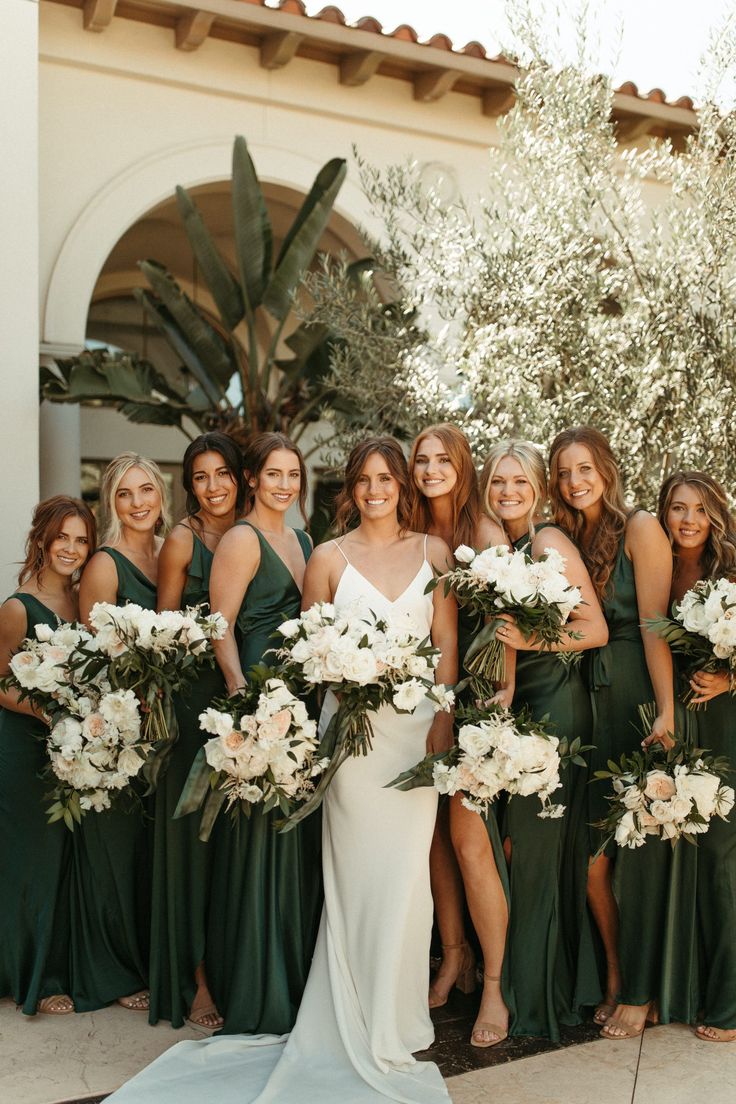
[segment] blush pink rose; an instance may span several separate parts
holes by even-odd
[[[673,778],[665,772],[656,770],[648,772],[646,786],[644,792],[646,797],[651,801],[657,800],[664,801],[668,800],[676,793],[676,786]]]

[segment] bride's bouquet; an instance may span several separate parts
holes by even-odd
[[[379,618],[362,602],[339,615],[331,603],[317,603],[297,618],[283,623],[278,630],[285,642],[277,651],[280,662],[279,673],[288,683],[332,691],[338,696],[338,707],[322,739],[319,756],[331,759],[314,794],[288,821],[284,828],[291,827],[317,808],[332,777],[343,760],[350,756],[365,755],[371,750],[373,733],[370,714],[389,704],[399,713],[412,713],[428,697],[436,710],[451,710],[454,700],[453,692],[434,682],[434,673],[440,654],[428,637],[420,638],[407,617]]]
[[[199,606],[179,611],[151,611],[133,603],[118,606],[107,603],[95,603],[90,614],[90,623],[95,632],[94,641],[80,644],[73,661],[76,677],[83,681],[92,681],[102,673],[115,690],[130,690],[141,700],[143,712],[142,739],[150,748],[144,773],[150,788],[154,787],[177,734],[172,698],[175,692],[187,691],[205,665],[214,666],[214,656],[210,641],[224,637],[228,625],[220,613],[204,614]]]
[[[114,690],[106,676],[108,671],[103,664],[93,678],[80,679],[78,661],[81,648],[89,655],[97,648],[95,638],[83,628],[72,624],[62,624],[56,630],[42,624],[35,627],[36,639],[29,638],[11,659],[9,676],[3,681],[4,688],[15,687],[49,722],[49,731],[45,735],[51,785],[48,810],[50,823],[61,819],[71,831],[87,811],[102,812],[118,799],[130,795],[130,785],[144,765],[149,749],[142,737],[138,697],[130,690]]]
[[[463,716],[469,720],[458,729],[458,744],[447,752],[427,757],[388,784],[402,790],[431,785],[442,794],[463,793],[462,804],[485,817],[492,802],[502,793],[523,796],[537,795],[541,801],[540,818],[558,818],[564,814],[565,805],[551,803],[551,796],[561,785],[560,770],[570,761],[585,767],[580,740],[569,743],[552,735],[544,721],[533,721],[525,709],[515,715],[501,706],[489,706],[481,712],[474,709],[463,710]]]
[[[277,808],[285,815],[314,792],[316,779],[329,762],[319,758],[316,722],[309,718],[306,707],[271,669],[263,665],[249,671],[247,687],[241,694],[216,702],[200,715],[200,728],[212,736],[197,753],[174,816],[185,816],[204,805],[199,837],[208,841],[215,820],[223,805],[235,815],[250,816],[253,806],[260,805],[265,813]]]
[[[726,820],[734,804],[735,796],[733,788],[725,784],[721,776],[731,770],[727,758],[709,756],[704,750],[677,743],[666,752],[659,746],[622,756],[619,763],[609,761],[609,770],[596,772],[596,778],[612,780],[613,792],[608,799],[611,805],[608,816],[597,825],[607,834],[599,854],[612,838],[619,847],[637,848],[645,844],[648,834],[670,841],[673,847],[681,837],[694,844],[694,836],[707,832],[714,815]],[[639,708],[645,732],[651,729],[653,706]]]
[[[467,650],[464,665],[472,675],[491,683],[503,682],[505,678],[505,649],[496,634],[500,624],[499,613],[512,614],[525,639],[533,637],[545,648],[550,648],[563,638],[563,629],[572,613],[582,602],[581,591],[570,584],[564,573],[565,559],[554,548],[547,548],[537,561],[523,551],[497,544],[479,552],[461,544],[454,553],[458,566],[432,580],[431,587],[444,580],[445,592],[453,591],[459,604],[491,619],[480,631]],[[568,629],[564,636],[577,639],[580,635]]]
[[[643,625],[667,641],[673,653],[685,655],[689,661],[687,667],[690,675],[699,670],[713,672],[724,671],[733,677],[736,673],[736,583],[724,578],[716,580],[701,580],[688,590],[679,604],[674,606],[672,618],[646,619]],[[700,708],[691,701],[695,693],[688,688],[685,698],[689,709]]]

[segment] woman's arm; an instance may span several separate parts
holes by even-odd
[[[118,591],[118,578],[116,565],[112,557],[105,552],[99,551],[92,558],[84,569],[79,586],[79,606],[81,619],[90,629],[89,618],[92,607],[98,602],[116,604]]]
[[[180,610],[188,573],[193,554],[194,538],[192,531],[187,525],[180,523],[171,532],[165,540],[158,559],[157,600],[158,611],[169,610]]]
[[[457,606],[452,592],[445,596],[443,587],[437,586],[433,592],[433,614],[431,634],[432,645],[440,650],[440,658],[435,672],[436,681],[452,687],[457,682],[458,670]],[[427,735],[426,748],[427,754],[434,754],[448,750],[454,745],[453,713],[437,712]],[[428,543],[428,555],[431,563],[443,562],[449,556],[448,562],[452,562],[452,555],[446,544],[437,537],[430,537]]]
[[[338,560],[345,567],[345,562],[332,544],[328,543],[320,546],[313,552],[307,564],[303,584],[302,601],[301,606],[302,610],[308,609],[316,603],[333,602],[340,571]]]
[[[4,677],[9,673],[11,656],[18,651],[28,631],[26,610],[21,601],[10,597],[0,608],[0,677]],[[19,691],[14,688],[4,692],[0,691],[0,706],[16,712],[39,718],[39,715],[28,701],[19,702]]]
[[[511,615],[503,614],[499,616],[509,624],[502,636],[504,642],[515,649],[528,651],[576,652],[604,646],[608,639],[608,628],[587,570],[577,549],[571,540],[558,529],[546,528],[535,535],[531,551],[534,558],[539,559],[546,548],[554,548],[566,559],[565,574],[570,584],[580,590],[583,602],[570,615],[567,626],[571,632],[580,633],[580,638],[576,639],[566,633],[560,642],[547,647],[533,638],[526,640]]]
[[[210,578],[210,604],[212,612],[220,612],[229,624],[222,640],[213,641],[215,656],[224,676],[228,694],[231,695],[246,685],[235,636],[235,625],[245,594],[260,564],[260,545],[257,535],[249,526],[237,525],[222,536],[214,555]]]
[[[666,534],[655,518],[643,510],[630,517],[625,536],[625,552],[632,561],[640,620],[665,616],[668,610],[672,576],[672,551]],[[670,734],[674,732],[674,693],[672,656],[668,645],[664,640],[642,626],[641,632],[646,662],[656,701],[657,713],[650,735],[643,742],[645,747],[657,740],[667,749],[674,743]]]
[[[505,645],[505,667],[506,677],[503,683],[496,683],[496,691],[490,699],[491,704],[496,704],[507,708],[511,707],[515,690],[516,663],[517,653],[516,649]],[[488,516],[482,515],[479,520],[477,528],[476,547],[482,550],[492,546],[503,545],[510,548],[508,536],[500,525]]]

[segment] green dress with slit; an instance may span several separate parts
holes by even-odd
[[[11,997],[26,1015],[34,1015],[39,999],[69,992],[69,874],[72,835],[61,821],[49,825],[46,810],[50,782],[39,777],[47,762],[44,737],[48,726],[26,714],[0,707],[0,893],[0,997]],[[34,627],[40,623],[55,628],[60,622],[56,614],[32,595],[18,592],[12,596],[24,605],[27,621],[26,636],[34,637]]]
[[[697,837],[697,936],[702,958],[700,984],[700,1000],[703,1024],[723,1029],[736,1030],[736,807],[725,821],[717,817],[711,820],[708,832]],[[698,746],[709,749],[715,756],[727,756],[736,769],[736,698],[728,691],[708,701],[706,708],[694,712],[698,736]],[[726,775],[727,784],[734,786],[734,775]]]
[[[152,801],[144,798],[143,807],[135,806],[129,811],[115,808],[100,813],[88,812],[73,833],[71,895],[71,931],[72,994],[77,1012],[92,1011],[147,987],[150,908]],[[116,549],[106,547],[99,550],[114,560],[118,579],[116,604],[121,605],[131,602],[154,611],[156,607],[156,586],[136,565]]]
[[[553,802],[566,805],[565,815],[556,819],[539,818],[541,806],[538,796],[509,798],[503,818],[502,835],[512,843],[509,876],[509,924],[504,975],[510,998],[510,1034],[545,1036],[557,1042],[561,1026],[580,1023],[580,1007],[588,1002],[590,992],[597,1000],[599,983],[587,926],[586,904],[587,842],[584,820],[585,770],[570,765],[560,773],[561,786],[552,797]],[[518,650],[513,710],[526,706],[536,721],[548,716],[556,736],[589,743],[592,724],[590,700],[578,664],[563,661],[556,653]],[[513,543],[516,549],[524,548],[529,540],[527,534]]]
[[[196,991],[194,972],[205,956],[206,924],[212,846],[199,840],[199,815],[172,819],[194,758],[208,736],[199,728],[199,716],[215,698],[225,697],[225,684],[219,666],[203,668],[189,692],[177,695],[174,702],[178,731],[178,737],[155,796],[154,841],[150,963],[149,977],[150,995],[149,1021],[154,1024],[161,1018],[170,1020],[174,1027],[182,1027]],[[181,601],[182,608],[209,603],[209,584],[213,553],[194,531],[192,556]]]
[[[286,1033],[293,1027],[311,961],[322,901],[320,845],[321,819],[317,813],[286,834],[278,834],[272,825],[280,816],[277,810],[264,815],[256,806],[248,819],[240,814],[235,820],[224,811],[218,817],[209,846],[213,848],[211,893],[205,959],[209,986],[220,1014],[224,1017],[223,1033]],[[271,635],[282,621],[298,616],[302,596],[289,570],[257,528],[251,525],[258,537],[261,556],[259,567],[246,592],[236,621],[243,674],[254,664],[275,662],[268,650],[278,645]],[[306,561],[312,546],[304,532],[295,530]]]
[[[638,706],[655,701],[642,640],[633,564],[625,552],[622,535],[613,570],[602,605],[609,630],[609,643],[591,654],[588,671],[594,714],[594,734],[590,765],[591,780],[588,789],[588,822],[590,826],[590,852],[595,855],[603,840],[602,832],[593,825],[606,816],[610,807],[605,795],[612,792],[611,780],[595,780],[594,771],[607,769],[608,760],[618,761],[623,753],[629,754],[641,747],[642,734]],[[620,997],[621,1004],[642,1005],[659,997],[663,972],[663,936],[667,915],[667,899],[671,889],[671,848],[651,835],[644,845],[635,849],[619,847],[611,840],[605,852],[615,863],[613,886],[619,909],[619,954],[622,979]]]

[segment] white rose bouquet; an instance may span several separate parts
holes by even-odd
[[[432,785],[442,794],[462,793],[464,807],[485,816],[492,802],[502,793],[523,796],[537,795],[542,803],[538,817],[554,819],[564,815],[565,805],[551,803],[551,795],[561,786],[560,770],[570,762],[585,766],[582,752],[586,750],[577,739],[569,744],[553,735],[544,721],[533,721],[526,709],[515,714],[500,706],[487,706],[481,712],[472,707],[462,711],[464,722],[459,728],[457,745],[445,753],[426,757],[412,769],[403,773],[387,785],[403,790]]]
[[[688,657],[688,672],[692,674],[699,670],[712,672],[725,671],[730,675],[733,693],[736,673],[736,583],[723,578],[716,580],[700,580],[684,596],[680,603],[673,606],[673,618],[646,619],[643,623],[650,630],[667,641],[673,652]],[[701,705],[692,703],[693,691],[689,688],[684,698],[689,709],[698,709]]]
[[[133,603],[117,606],[106,603],[95,603],[90,614],[90,623],[95,632],[94,640],[80,647],[73,662],[78,676],[82,681],[93,680],[103,671],[112,688],[132,691],[139,697],[143,708],[143,739],[151,748],[144,773],[150,788],[154,787],[175,740],[177,731],[172,699],[173,693],[185,691],[193,682],[204,665],[214,666],[214,654],[210,642],[223,636],[228,626],[220,613],[205,614],[199,606],[180,611],[151,611]]]
[[[287,820],[285,831],[317,808],[334,773],[346,757],[369,753],[372,741],[371,713],[388,704],[398,712],[411,713],[428,697],[437,710],[450,711],[455,700],[452,691],[434,682],[434,672],[440,655],[428,637],[421,638],[407,618],[379,619],[364,603],[339,616],[331,603],[317,603],[296,619],[283,623],[278,630],[285,642],[277,651],[280,662],[279,673],[292,684],[332,691],[338,696],[338,707],[323,737],[321,749],[331,760],[312,798]]]
[[[613,837],[619,847],[637,848],[645,844],[647,835],[656,836],[675,845],[681,837],[694,844],[694,836],[707,832],[712,818],[718,816],[725,820],[733,808],[735,797],[733,788],[725,784],[721,776],[731,769],[727,758],[709,756],[704,750],[677,743],[666,753],[658,743],[649,749],[622,756],[619,763],[609,761],[609,770],[596,772],[596,778],[612,780],[613,792],[609,797],[611,808],[608,816],[597,824],[607,834],[599,854]],[[640,707],[644,730],[649,731],[654,714],[654,706]]]
[[[131,782],[143,768],[149,749],[141,735],[141,717],[138,699],[131,690],[113,690],[108,678],[106,665],[100,666],[93,679],[80,678],[79,657],[82,649],[88,657],[95,652],[96,641],[83,627],[63,623],[56,630],[42,624],[35,627],[36,639],[27,639],[11,660],[9,676],[3,681],[4,688],[14,687],[48,719],[49,731],[45,736],[51,786],[48,810],[50,823],[61,819],[71,831],[87,811],[102,812],[118,799],[132,797]]]
[[[496,633],[501,624],[498,615],[504,612],[513,615],[520,630],[527,640],[533,636],[544,648],[550,648],[563,638],[563,629],[572,613],[582,602],[581,591],[570,584],[564,573],[565,560],[557,550],[548,547],[537,561],[523,551],[511,549],[505,545],[496,545],[479,552],[462,545],[455,550],[456,567],[432,580],[431,588],[443,580],[446,593],[453,591],[459,604],[490,618],[472,642],[465,656],[464,665],[472,675],[492,683],[504,682],[505,678],[505,650]],[[567,637],[578,638],[578,634],[568,629],[564,631]]]
[[[223,804],[235,815],[249,816],[254,805],[261,805],[265,813],[277,807],[285,816],[315,791],[315,781],[329,761],[319,757],[316,721],[310,719],[305,705],[270,668],[262,665],[249,671],[248,684],[243,693],[214,703],[200,715],[200,728],[213,736],[196,755],[174,817],[186,816],[204,804],[199,839],[208,840],[215,820]]]

